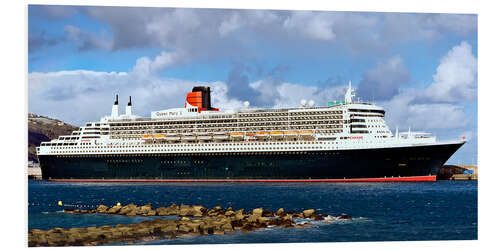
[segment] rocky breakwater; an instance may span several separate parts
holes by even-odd
[[[314,209],[308,209],[301,212],[285,211],[282,207],[275,212],[261,208],[253,209],[251,213],[247,213],[244,209],[235,210],[231,207],[224,209],[218,206],[208,210],[202,206],[177,205],[173,204],[168,207],[159,207],[154,210],[150,204],[140,206],[129,204],[125,206],[118,205],[111,207],[101,205],[94,209],[89,210],[65,209],[65,212],[78,214],[85,213],[94,213],[133,216],[179,216],[175,219],[169,219],[159,218],[126,225],[107,226],[80,228],[55,228],[47,230],[32,229],[28,231],[28,246],[85,246],[98,245],[113,242],[127,242],[144,241],[162,238],[172,238],[182,235],[230,234],[238,231],[246,233],[268,227],[290,227],[303,228],[311,223],[296,224],[293,218],[310,218],[310,220],[323,220],[328,216],[324,214],[317,214]],[[337,216],[338,219],[351,219],[348,215]]]

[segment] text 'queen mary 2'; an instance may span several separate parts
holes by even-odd
[[[227,112],[211,107],[210,87],[195,87],[188,93],[184,107],[151,112],[151,118],[143,118],[132,114],[131,98],[123,115],[118,115],[118,95],[112,109],[111,115],[104,117],[98,122],[90,122],[70,134],[48,142],[43,142],[37,151],[43,178],[54,181],[434,181],[442,165],[466,142],[462,140],[450,142],[438,142],[427,133],[410,132],[392,134],[384,121],[385,111],[376,105],[353,101],[353,91],[350,82],[343,102],[331,102],[325,107],[314,107],[314,102],[302,100],[300,107],[271,109],[249,108],[249,103],[245,102],[245,108],[235,111]]]

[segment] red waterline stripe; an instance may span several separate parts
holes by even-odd
[[[69,182],[380,182],[387,181],[391,182],[398,181],[436,181],[436,176],[417,176],[413,177],[398,177],[376,178],[369,178],[347,179],[51,179],[48,181]]]

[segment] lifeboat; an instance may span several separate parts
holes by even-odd
[[[197,139],[200,140],[205,141],[212,140],[212,136],[208,133],[197,133]]]
[[[230,133],[230,135],[231,139],[240,140],[242,140],[244,137],[244,133],[242,132],[234,132]]]
[[[216,140],[225,140],[229,139],[229,135],[227,133],[223,132],[216,132],[215,134],[214,132],[213,139]]]
[[[266,131],[258,131],[260,132],[256,132],[255,137],[258,139],[266,139],[268,138],[270,133]]]
[[[182,134],[181,139],[183,141],[192,141],[196,140],[196,136],[193,134],[190,133],[186,134]]]
[[[292,138],[297,137],[298,134],[297,131],[285,131],[284,130],[283,135],[288,138]]]
[[[270,134],[272,137],[282,137],[284,134],[284,132],[282,131],[271,131]]]
[[[311,130],[306,130],[304,131],[298,131],[298,133],[301,137],[305,138],[309,138],[313,137],[313,131]]]
[[[146,135],[142,135],[142,139],[150,140],[157,139],[165,139],[166,137],[166,135],[164,134],[144,134]]]
[[[168,141],[179,141],[181,137],[180,136],[179,134],[175,133],[167,133],[166,138],[164,138]]]

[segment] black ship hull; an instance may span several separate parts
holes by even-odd
[[[157,153],[145,154],[59,155],[40,155],[39,160],[43,179],[65,181],[191,181],[203,180],[210,181],[288,181],[369,180],[413,180],[433,180],[442,166],[465,142],[456,143],[405,147],[344,150],[318,151],[305,151],[283,152],[279,151],[261,152],[186,153],[180,154]]]

